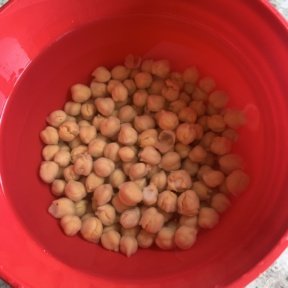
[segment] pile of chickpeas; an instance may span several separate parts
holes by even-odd
[[[198,231],[202,229],[212,229],[219,221],[219,217],[230,205],[231,196],[236,196],[246,189],[250,179],[243,169],[243,161],[239,155],[231,152],[232,146],[239,136],[237,130],[246,122],[242,111],[227,108],[228,96],[226,92],[217,89],[215,81],[210,77],[200,77],[197,67],[188,67],[183,73],[171,72],[169,60],[143,59],[129,54],[122,65],[118,65],[109,70],[103,66],[98,67],[93,71],[91,85],[76,84],[71,87],[71,100],[65,103],[63,110],[53,111],[47,118],[47,126],[39,135],[45,145],[42,151],[43,161],[40,167],[40,178],[46,183],[51,184],[51,192],[58,198],[53,201],[48,210],[51,215],[60,220],[60,224],[65,234],[69,236],[77,235],[78,231],[85,240],[95,243],[100,243],[104,248],[130,256],[135,253],[139,247],[148,248],[154,245],[166,250],[175,248],[188,249],[195,243]]]

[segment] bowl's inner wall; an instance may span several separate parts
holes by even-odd
[[[238,19],[233,20],[227,17],[226,21],[231,21],[229,26],[219,17],[213,16],[196,6],[194,20],[181,19],[176,17],[138,15],[97,21],[67,35],[52,45],[37,59],[29,67],[18,84],[6,108],[2,123],[1,152],[2,170],[2,178],[4,190],[20,220],[41,247],[65,263],[88,273],[123,282],[129,277],[130,281],[143,281],[168,275],[172,279],[181,277],[186,284],[192,281],[195,287],[209,287],[217,283],[222,284],[231,282],[256,264],[276,243],[288,226],[288,209],[286,208],[288,199],[288,184],[285,178],[285,156],[287,144],[286,114],[287,102],[282,92],[287,84],[281,83],[282,69],[274,58],[270,56],[268,48],[258,49],[262,38],[248,33],[248,24],[236,29]],[[241,130],[241,137],[234,149],[242,155],[246,162],[246,168],[252,179],[250,187],[240,198],[235,201],[233,207],[222,218],[220,225],[211,231],[201,233],[195,246],[190,251],[175,251],[141,250],[134,256],[128,259],[115,253],[111,253],[78,237],[70,238],[64,236],[56,222],[46,211],[53,198],[49,191],[49,187],[41,182],[38,176],[42,145],[39,139],[39,133],[45,125],[45,118],[49,112],[61,108],[69,96],[68,89],[70,85],[79,82],[88,83],[91,71],[98,65],[112,66],[121,62],[124,56],[130,53],[151,57],[172,59],[173,70],[180,70],[190,65],[196,64],[203,75],[211,75],[216,79],[218,88],[228,91],[230,96],[229,106],[241,108],[247,112],[249,120],[247,127]]]

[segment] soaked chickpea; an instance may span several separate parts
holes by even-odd
[[[189,158],[186,158],[182,163],[181,169],[182,169],[188,172],[191,177],[192,175],[192,177],[197,175],[199,168],[199,164],[191,161]]]
[[[213,208],[219,213],[223,213],[230,207],[231,203],[228,197],[225,195],[221,193],[217,193],[212,197],[211,202],[210,204],[212,208]]]
[[[131,181],[135,180],[140,179],[146,176],[148,172],[148,170],[146,164],[142,163],[135,163],[133,164],[132,164],[129,170],[129,175],[128,175]]]
[[[181,167],[181,159],[178,153],[176,152],[167,152],[167,153],[163,155],[160,164],[159,163],[160,167],[161,168],[166,171],[170,171],[177,170]]]
[[[155,129],[148,129],[139,134],[138,139],[138,143],[141,148],[143,148],[147,146],[153,146],[157,143],[158,135],[158,131]]]
[[[198,69],[194,66],[192,66],[184,70],[183,75],[182,73],[182,77],[184,81],[184,82],[189,83],[194,83],[192,84],[196,83],[199,77],[199,73]]]
[[[152,175],[150,182],[150,184],[154,184],[158,190],[159,191],[163,191],[165,188],[167,184],[167,176],[166,174],[163,170],[159,172]],[[144,191],[143,192],[144,194]]]
[[[154,75],[160,78],[165,78],[169,75],[170,69],[170,64],[168,60],[157,60],[152,63],[151,72]]]
[[[91,216],[82,221],[82,224],[80,232],[83,238],[88,241],[96,243],[98,243],[101,237],[103,230],[103,226],[100,220],[96,217]]]
[[[150,73],[152,72],[152,65],[154,61],[155,60],[149,59],[143,59],[141,66],[141,71],[142,71]]]
[[[246,189],[249,184],[250,180],[248,175],[241,170],[239,169],[233,171],[227,176],[226,183],[227,189],[232,195],[236,196],[238,195]]]
[[[137,115],[135,110],[132,106],[128,105],[124,105],[126,106],[123,106],[119,109],[117,117],[118,117],[121,123],[128,123],[133,121],[136,116]]]
[[[212,145],[213,140],[216,136],[216,134],[214,132],[210,131],[208,132],[206,132],[203,136],[200,142],[201,146],[202,146],[206,149],[210,149],[211,143]]]
[[[69,180],[65,187],[65,195],[70,199],[73,201],[77,202],[83,199],[87,194],[85,187],[81,182],[73,180]]]
[[[58,197],[63,195],[64,193],[66,182],[64,180],[60,179],[55,179],[52,183],[51,190],[52,194]]]
[[[98,66],[92,73],[93,78],[94,76],[95,81],[102,83],[102,82],[104,83],[109,81],[111,77],[111,73],[110,72],[107,68],[103,66]]]
[[[218,162],[221,170],[225,173],[228,174],[232,172],[234,170],[240,169],[244,166],[242,158],[239,155],[235,154],[226,154],[219,158]]]
[[[183,122],[191,123],[195,123],[197,118],[197,114],[194,110],[193,108],[189,107],[184,107],[179,111],[179,115],[178,116],[180,121]]]
[[[96,112],[96,110],[95,106],[93,102],[86,102],[81,105],[81,115],[83,119],[87,120],[91,120],[94,116]]]
[[[148,111],[152,112],[156,112],[160,111],[164,108],[165,104],[165,98],[163,96],[157,95],[148,95],[146,105]]]
[[[166,101],[171,102],[172,102],[178,99],[179,97],[180,92],[178,87],[173,87],[165,86],[165,84],[162,88],[161,93],[163,97],[164,97]]]
[[[140,72],[135,75],[134,80],[137,88],[140,89],[144,89],[149,88],[151,84],[153,79],[152,78],[151,74],[147,72]]]
[[[198,221],[199,228],[200,227],[206,229],[211,229],[217,225],[219,221],[219,215],[213,208],[207,207],[202,207],[199,212]]]
[[[98,136],[90,142],[88,146],[88,152],[91,156],[95,158],[99,158],[99,157],[103,156],[105,147],[107,145],[107,141],[104,137]]]
[[[205,185],[202,181],[194,181],[192,185],[192,190],[195,191],[201,201],[209,200],[212,194],[212,190]]]
[[[141,179],[137,179],[133,181],[141,190],[143,190],[145,186],[146,187],[147,186],[147,182],[146,178],[139,178]]]
[[[71,93],[72,99],[73,101],[78,103],[82,103],[88,100],[91,96],[91,91],[89,87],[85,85],[81,84],[76,84],[71,87]]]
[[[174,145],[176,140],[176,136],[174,132],[170,130],[162,130],[159,134],[157,142],[153,145],[163,154],[168,152],[174,148]]]
[[[104,226],[108,226],[114,224],[116,220],[116,212],[115,208],[111,205],[109,204],[105,204],[105,205],[97,207],[95,214],[97,216]]]
[[[198,145],[197,145],[190,151],[188,156],[191,161],[194,162],[198,163],[204,161],[207,156],[207,152],[202,146]]]
[[[144,163],[152,165],[156,165],[160,163],[161,159],[161,155],[160,154],[154,147],[150,146],[146,146],[139,154],[139,157],[140,161],[144,162]]]
[[[127,88],[128,94],[130,96],[132,96],[135,92],[137,88],[135,83],[134,80],[130,79],[127,79],[123,81],[124,86]]]
[[[208,187],[214,188],[220,185],[221,185],[225,178],[223,172],[211,169],[208,171],[204,172],[202,177],[203,179],[203,180]]]
[[[138,244],[136,238],[131,236],[122,236],[120,240],[120,249],[121,253],[125,254],[128,258],[129,257],[136,253],[138,249]]]
[[[183,250],[184,250],[188,249],[192,247],[196,241],[197,237],[197,230],[193,227],[183,226],[181,226],[176,230],[174,238],[175,244],[177,247]]]
[[[177,195],[171,191],[167,190],[165,190],[159,194],[157,202],[158,207],[162,209],[164,211],[168,213],[175,212],[177,211]]]
[[[224,155],[230,153],[230,152],[232,148],[232,141],[225,137],[221,137],[217,136],[218,137],[214,137],[210,146],[210,151],[217,155]]]
[[[106,145],[104,149],[104,157],[109,159],[113,161],[114,162],[118,162],[120,159],[118,154],[120,149],[120,145],[116,142],[111,142]]]
[[[51,205],[49,206],[48,211],[54,218],[61,218],[65,216],[66,215],[74,215],[75,213],[75,205],[73,201],[68,198],[64,197],[63,197],[53,201]]]
[[[155,236],[155,234],[146,232],[144,229],[142,229],[137,236],[137,238],[138,246],[142,248],[148,248],[152,246],[154,242]]]
[[[118,187],[123,183],[126,181],[126,176],[122,170],[123,169],[116,169],[114,170],[109,177],[109,183],[113,186],[111,187],[116,188]]]
[[[96,128],[94,126],[90,125],[88,126],[84,126],[80,127],[79,132],[79,137],[81,141],[85,144],[89,144],[92,140],[96,138],[97,134]]]
[[[117,117],[113,116],[111,116],[106,119],[103,120],[100,125],[100,131],[103,136],[108,137],[112,137],[116,135],[119,131],[121,126],[120,125],[120,121]]]
[[[101,122],[105,119],[106,119],[106,118],[99,114],[95,116],[92,121],[92,125],[97,129],[95,130],[99,130]]]
[[[176,139],[181,143],[185,145],[191,144],[196,138],[197,137],[197,133],[194,126],[188,123],[183,123],[179,125],[176,130]]]
[[[226,110],[224,114],[224,121],[226,125],[230,128],[235,129],[237,129],[244,125],[246,123],[246,119],[244,113],[240,111],[236,110]]]
[[[107,94],[107,85],[106,83],[102,83],[93,81],[92,83],[91,81],[90,87],[92,95],[92,98],[96,98],[100,97],[102,98],[106,96]]]
[[[179,219],[179,224],[182,226],[186,226],[194,228],[197,228],[198,217],[196,216],[188,216],[182,215]]]
[[[141,215],[139,207],[136,207],[125,210],[121,215],[120,218],[120,223],[125,229],[129,229],[137,226],[139,222]]]
[[[65,103],[64,108],[65,113],[71,116],[78,116],[80,114],[81,108],[81,104],[76,102],[70,101],[69,101]],[[67,120],[67,117],[66,118]]]
[[[63,174],[65,181],[74,180],[79,180],[80,176],[79,175],[75,173],[74,168],[74,166],[72,165],[70,165],[65,168],[64,167]]]
[[[111,160],[107,158],[103,157],[100,157],[94,161],[94,170],[95,174],[101,177],[108,177],[114,171],[115,167],[115,163]]]
[[[51,112],[46,119],[47,123],[52,126],[57,128],[58,127],[66,120],[67,116],[67,114],[62,110],[57,110],[52,112]]]
[[[180,99],[173,101],[169,103],[168,110],[174,113],[179,114],[180,111],[187,105],[185,101],[181,99]]]
[[[53,161],[54,159],[54,162],[58,164],[60,168],[61,167],[66,167],[70,164],[71,158],[70,152],[69,151],[61,150],[59,151],[55,154]]]
[[[93,192],[96,188],[104,183],[104,178],[102,177],[97,176],[96,174],[92,172],[86,177],[85,182],[85,186],[88,193]]]
[[[122,102],[127,100],[128,96],[128,90],[122,83],[118,83],[120,84],[117,84],[113,87],[111,95],[114,102]]]
[[[162,227],[160,231],[158,233],[155,239],[155,242],[156,244],[160,249],[167,250],[173,249],[175,246],[174,236],[175,236],[176,227],[169,225],[171,226],[166,226]]]
[[[156,114],[157,123],[160,128],[164,130],[174,130],[178,126],[179,122],[178,118],[176,114],[172,112],[164,110],[162,110]]]
[[[87,152],[87,146],[85,145],[80,145],[76,147],[71,150],[71,162],[74,163],[75,163],[76,159],[81,155]]]
[[[150,233],[156,233],[160,231],[164,224],[164,217],[155,207],[152,207],[148,208],[143,212],[139,223],[142,228],[147,232]]]
[[[102,114],[102,115],[107,117],[112,115],[113,112],[115,108],[115,104],[113,100],[111,98],[105,97],[107,98],[97,98],[95,101],[95,105],[98,112]]]
[[[170,190],[177,192],[182,192],[191,188],[192,184],[192,180],[190,175],[189,174],[186,170],[178,170],[176,171],[172,171],[168,176],[167,181],[168,183],[167,188]]]
[[[121,213],[126,210],[130,208],[129,206],[124,204],[125,203],[122,203],[119,197],[119,194],[115,194],[117,195],[114,195],[111,202],[113,206],[118,213]]]
[[[48,161],[53,160],[53,159],[55,155],[60,149],[59,145],[45,145],[43,149],[42,150],[42,156],[44,160]],[[155,131],[157,132],[156,129]]]
[[[207,126],[214,132],[223,132],[225,130],[226,124],[225,124],[223,116],[216,114],[217,115],[213,115],[207,118]]]
[[[129,206],[133,206],[137,204],[142,201],[143,197],[143,195],[141,190],[134,182],[128,181],[130,182],[125,182],[119,186],[119,200],[125,205]]]
[[[123,81],[128,78],[128,77],[130,73],[130,69],[127,68],[127,67],[120,65],[118,65],[114,67],[111,71],[112,78],[116,80]]]
[[[227,129],[226,129],[222,132],[222,136],[227,138],[231,140],[232,142],[236,142],[238,140],[239,136],[237,132],[238,131],[233,130],[235,129],[229,128]]]
[[[179,142],[177,142],[174,147],[175,151],[176,152],[178,153],[181,159],[186,159],[188,156],[191,149],[192,148],[188,145],[185,145]]]
[[[121,227],[120,229],[122,237],[123,236],[125,236],[136,237],[139,232],[141,228],[138,226],[134,226],[136,227],[125,229],[127,228]]]
[[[180,213],[182,215],[189,216],[193,216],[197,215],[199,211],[200,203],[199,198],[195,191],[191,190],[186,190],[185,192],[181,193],[177,200],[177,205],[178,213]]]
[[[66,215],[62,217],[60,221],[60,224],[64,232],[67,236],[73,236],[77,234],[80,231],[82,222],[81,223],[81,219],[77,216],[73,215]]]
[[[81,216],[85,215],[88,210],[88,205],[89,207],[88,200],[83,199],[75,203],[75,214],[79,217],[83,217]]]
[[[76,122],[70,121],[66,121],[60,125],[58,130],[59,138],[64,141],[69,142],[73,140],[78,136],[79,132],[79,127]]]
[[[152,116],[146,115],[142,115],[140,116],[136,116],[134,119],[134,126],[136,130],[140,133],[148,129],[152,129],[155,128],[155,121]]]
[[[118,142],[123,145],[133,145],[137,142],[138,136],[137,131],[133,128],[127,124],[121,124],[120,130],[118,136]]]
[[[43,182],[48,183],[52,183],[55,179],[56,178],[59,171],[59,167],[58,164],[52,161],[43,161],[41,164],[40,168],[39,175]]]
[[[121,236],[119,232],[114,230],[110,230],[106,232],[104,232],[101,236],[101,243],[104,248],[111,251],[118,252],[119,250]]]
[[[40,137],[43,143],[49,145],[58,144],[59,138],[59,136],[56,129],[54,127],[48,126],[45,129],[40,132]]]
[[[153,205],[157,203],[158,195],[158,190],[155,184],[151,183],[149,185],[144,187],[142,191],[143,195],[143,203],[148,206],[149,206]]]
[[[137,90],[133,95],[133,104],[138,107],[144,107],[146,104],[148,96],[148,94],[146,90]]]

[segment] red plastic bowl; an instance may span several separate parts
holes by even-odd
[[[112,1],[92,0],[14,0],[0,11],[0,94],[1,106],[0,170],[1,174],[0,211],[1,242],[0,247],[0,275],[16,287],[104,287],[109,288],[164,287],[242,287],[266,269],[288,244],[288,179],[287,175],[288,119],[288,56],[287,49],[288,37],[287,24],[265,1],[237,0],[177,0],[164,1],[156,0],[137,1],[125,0]],[[191,64],[197,64],[202,73],[215,77],[219,86],[230,92],[230,105],[244,108],[249,118],[249,124],[242,132],[242,137],[236,148],[247,161],[247,168],[252,180],[250,187],[224,216],[216,229],[201,234],[195,246],[190,251],[179,251],[141,250],[129,259],[119,254],[108,252],[100,247],[86,242],[77,237],[71,238],[65,237],[47,211],[52,198],[47,185],[42,184],[37,175],[41,159],[39,133],[45,124],[44,119],[49,112],[63,105],[68,96],[68,88],[73,82],[86,81],[93,68],[100,64],[111,65],[118,63],[129,53],[171,59],[177,70]]]

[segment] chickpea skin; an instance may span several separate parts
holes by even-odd
[[[59,150],[61,151],[58,151],[55,155],[53,160],[61,167],[66,167],[70,164],[71,158],[70,152],[63,150]]]
[[[233,171],[227,176],[226,183],[227,189],[232,195],[237,196],[246,189],[249,184],[250,180],[249,181],[249,176],[241,170],[239,169]]]
[[[110,185],[112,184],[102,184],[98,186],[94,189],[92,203],[93,207],[100,206],[107,204],[112,199],[113,193],[113,187]]]
[[[189,216],[193,216],[197,215],[199,211],[200,203],[199,199],[195,191],[191,190],[187,190],[179,195],[177,202],[178,212],[179,213],[182,215]]]
[[[197,134],[194,126],[188,123],[183,123],[179,125],[176,130],[176,139],[181,143],[185,145],[191,144],[196,138],[197,136]]]
[[[219,220],[219,215],[213,208],[207,207],[202,207],[199,212],[198,221],[198,226],[205,229],[211,229],[215,227],[218,224]]]
[[[174,130],[178,126],[179,122],[178,118],[176,114],[172,112],[164,110],[162,110],[156,114],[157,123],[159,127],[163,130]]]
[[[74,163],[74,170],[76,174],[80,175],[87,176],[91,173],[93,166],[93,161],[91,156],[87,153],[79,155],[77,158]]]
[[[43,143],[49,145],[53,145],[58,144],[59,138],[58,132],[57,131],[54,127],[48,126],[45,129],[40,132],[40,137]]]
[[[80,231],[82,222],[81,221],[79,217],[74,215],[66,215],[62,217],[60,221],[60,224],[62,228],[64,233],[68,236],[73,236],[77,234]]]
[[[154,146],[156,144],[158,136],[158,133],[156,129],[147,129],[140,134],[138,138],[138,143],[141,148],[143,148],[147,146]]]
[[[107,68],[103,66],[98,66],[92,73],[93,78],[94,76],[95,81],[102,83],[108,82],[109,81],[111,77],[111,73],[110,72]]]
[[[120,108],[117,116],[119,119],[121,123],[128,123],[133,121],[136,116],[137,115],[135,110],[132,106],[128,105],[125,105]]]
[[[92,172],[86,177],[85,184],[86,189],[88,193],[93,192],[96,188],[104,183],[104,178],[102,177],[97,176],[96,174]]]
[[[115,164],[112,160],[102,157],[101,157],[94,161],[94,170],[95,174],[101,177],[108,177],[115,169]]]
[[[158,190],[155,184],[151,183],[149,185],[144,187],[142,191],[143,195],[143,203],[148,206],[149,206],[153,205],[157,203],[158,195]]]
[[[78,116],[80,114],[81,108],[81,104],[76,102],[70,101],[69,101],[65,103],[64,108],[65,113],[71,116]],[[66,117],[67,119],[67,116]]]
[[[154,242],[155,236],[155,234],[149,233],[142,229],[137,236],[137,238],[138,246],[142,248],[148,248],[152,246]]]
[[[99,219],[101,221],[103,225],[108,226],[114,224],[116,220],[116,213],[115,209],[112,205],[108,204],[105,204],[105,205],[97,207],[97,209],[95,212],[95,214]]]
[[[160,154],[154,147],[150,146],[146,146],[139,154],[140,161],[144,162],[144,163],[152,165],[156,165],[160,163],[161,159],[161,155]]]
[[[65,197],[63,197],[53,201],[51,205],[49,206],[48,211],[54,218],[61,218],[65,216],[66,215],[74,215],[75,213],[75,205],[73,201]]]
[[[167,176],[166,174],[163,170],[159,172],[152,175],[150,182],[150,184],[154,184],[158,190],[159,191],[163,191],[165,188],[167,184]],[[144,194],[144,191],[143,192]]]
[[[188,156],[191,161],[194,162],[198,163],[204,161],[207,156],[207,152],[202,146],[198,145],[197,146],[193,146],[195,147],[190,151]]]
[[[46,183],[52,183],[55,179],[56,178],[59,171],[59,165],[52,161],[43,161],[41,164],[39,174],[40,178]]]
[[[88,100],[91,96],[91,91],[89,87],[85,85],[81,84],[76,84],[71,87],[71,93],[73,101],[78,103],[82,103]]]
[[[225,137],[220,137],[218,136],[213,139],[211,144],[210,147],[210,151],[217,155],[221,155],[220,156],[227,154],[231,151],[232,145],[232,141]]]
[[[118,142],[123,145],[133,145],[137,142],[138,136],[137,131],[133,128],[127,124],[122,124],[120,128],[120,130],[118,136]]]
[[[152,112],[156,112],[160,111],[164,108],[165,104],[165,98],[163,96],[157,95],[148,95],[147,100],[146,106],[148,111]]]
[[[161,229],[158,233],[155,239],[155,242],[157,246],[161,249],[166,250],[170,250],[174,248],[175,246],[174,238],[176,229],[176,227],[170,226],[165,226],[161,228]]]
[[[192,184],[192,180],[188,172],[184,170],[179,170],[175,171],[172,171],[168,176],[167,181],[168,183],[167,188],[170,190],[177,192],[182,192],[191,188]]]
[[[66,183],[64,180],[60,179],[57,179],[53,181],[51,187],[51,191],[53,194],[54,195],[58,197],[63,195],[64,193],[64,191]]]
[[[220,185],[221,185],[225,178],[223,172],[216,170],[211,169],[208,171],[204,172],[202,177],[203,179],[203,180],[208,187],[214,188]]]
[[[176,212],[177,210],[177,195],[171,191],[167,190],[165,190],[159,194],[157,204],[159,208],[168,213]]]
[[[138,249],[138,245],[137,241],[135,237],[127,236],[122,236],[120,240],[120,249],[121,253],[125,254],[128,258],[129,257],[136,253]]]
[[[140,225],[146,232],[151,233],[156,233],[160,231],[164,224],[164,217],[155,207],[152,207],[148,208],[143,212],[139,223]]]
[[[67,116],[67,114],[62,110],[57,110],[52,112],[51,112],[46,119],[47,123],[52,126],[57,128],[58,127],[66,120]]]
[[[167,153],[163,155],[160,164],[159,163],[160,167],[166,171],[171,171],[178,170],[181,166],[181,159],[178,153],[176,152],[167,152]]]
[[[126,229],[128,229],[136,227],[138,225],[141,215],[139,207],[135,207],[125,210],[120,216],[120,224]]]
[[[176,231],[175,233],[174,240],[177,247],[183,250],[185,250],[189,249],[193,246],[196,241],[197,237],[197,231],[195,228],[186,226],[180,226]]]
[[[80,127],[79,132],[79,136],[81,140],[84,144],[89,144],[92,140],[96,138],[97,134],[96,128],[93,126],[92,125],[88,126]]]
[[[113,188],[117,188],[123,183],[126,181],[126,177],[124,173],[121,169],[115,169],[109,177],[109,182],[112,186]]]
[[[119,198],[121,202],[125,205],[129,206],[133,206],[137,204],[142,201],[143,197],[143,195],[141,190],[134,182],[128,181],[130,182],[125,182],[119,186]]]
[[[87,193],[86,192],[85,187],[81,182],[73,180],[69,180],[65,187],[65,195],[70,199],[73,201],[77,202],[81,200],[85,197]]]
[[[103,230],[103,226],[100,220],[96,217],[91,216],[93,217],[89,217],[82,221],[82,224],[80,232],[83,238],[88,241],[96,243],[98,243],[101,237]]]
[[[64,141],[69,142],[73,140],[78,136],[79,132],[79,127],[76,122],[70,121],[66,121],[60,125],[59,128],[58,132],[59,134],[59,138]]]
[[[113,251],[115,252],[119,252],[119,248],[121,236],[119,232],[114,230],[110,230],[106,232],[104,232],[101,236],[101,243],[103,247],[107,250]]]
[[[151,129],[155,128],[155,121],[151,116],[147,115],[143,115],[139,116],[136,116],[134,119],[134,126],[136,130],[140,133],[148,129]]]

